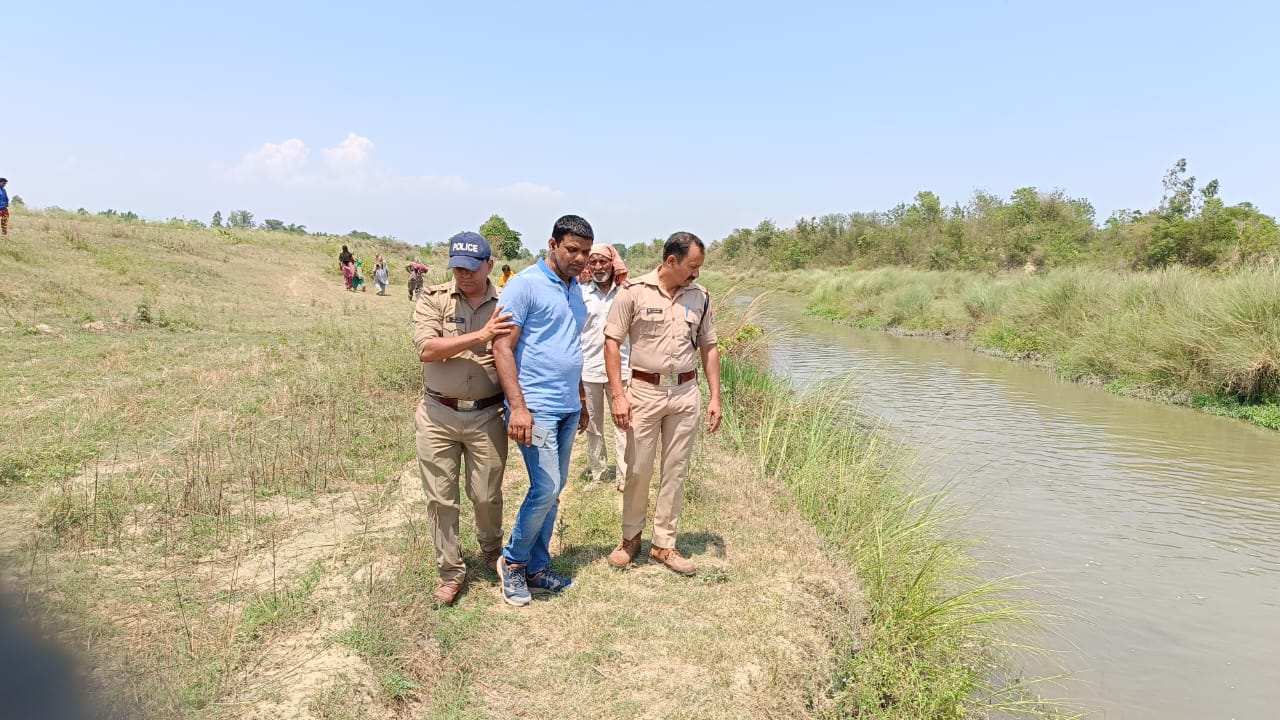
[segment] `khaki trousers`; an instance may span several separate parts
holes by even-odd
[[[424,396],[419,403],[415,418],[418,465],[427,502],[427,514],[436,554],[436,563],[441,582],[462,581],[466,570],[462,557],[459,535],[460,498],[459,483],[462,458],[466,458],[466,493],[473,506],[479,545],[483,551],[496,551],[502,547],[502,481],[508,446],[501,404],[477,411],[459,412]]]
[[[651,543],[654,547],[671,548],[675,546],[677,528],[684,497],[684,487],[688,466],[700,420],[701,396],[697,382],[687,382],[677,387],[663,388],[633,378],[627,391],[632,413],[632,425],[627,434],[626,456],[628,471],[623,498],[623,538],[632,538],[644,530],[654,462],[661,448],[661,473],[653,522],[654,530]]]
[[[612,400],[607,383],[588,382],[584,381],[589,415],[589,423],[586,431],[588,443],[588,460],[590,473],[593,480],[602,480],[607,462],[606,442],[604,436],[605,416],[612,413]],[[617,482],[625,481],[627,470],[625,450],[627,442],[627,433],[614,425],[614,454],[617,465]],[[604,412],[607,402],[609,413]]]

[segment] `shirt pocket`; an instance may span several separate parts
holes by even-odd
[[[445,316],[443,323],[443,337],[456,337],[467,334],[465,319],[459,316]]]
[[[661,337],[665,332],[668,313],[667,308],[641,308],[636,324],[638,337],[649,339]]]

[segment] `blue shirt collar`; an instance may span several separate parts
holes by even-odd
[[[549,265],[541,257],[537,262],[537,267],[550,279],[559,286],[563,287],[567,290],[570,290],[577,285],[577,278],[571,278],[568,283],[562,280],[554,271],[550,270]]]

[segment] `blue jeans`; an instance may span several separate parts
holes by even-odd
[[[567,481],[572,448],[580,417],[580,410],[566,414],[532,413],[535,426],[548,429],[547,447],[517,445],[523,458],[530,477],[530,488],[520,507],[503,553],[507,564],[524,566],[529,576],[551,567],[549,545],[557,515],[560,494]]]

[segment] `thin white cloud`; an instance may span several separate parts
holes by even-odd
[[[398,175],[375,162],[372,156],[376,144],[369,138],[350,131],[345,139],[333,147],[321,149],[323,164],[315,167],[309,161],[311,150],[302,140],[294,138],[278,143],[267,142],[259,149],[245,154],[238,163],[224,173],[234,180],[293,185],[327,185],[344,187],[351,191],[369,190],[379,192],[398,191],[453,195],[469,194],[490,197],[498,196],[520,201],[537,202],[564,198],[563,193],[548,186],[525,181],[494,187],[476,186],[461,176],[429,175]]]
[[[302,140],[293,138],[280,143],[267,142],[259,149],[245,154],[239,163],[231,169],[231,173],[234,177],[244,180],[260,180],[293,181],[302,178],[308,165],[310,150]]]
[[[436,191],[444,192],[463,193],[473,191],[474,187],[470,183],[460,176],[448,176],[421,175],[417,176],[403,176],[390,178],[393,185],[401,186],[429,192]]]
[[[351,131],[346,138],[336,147],[323,149],[322,152],[326,165],[331,169],[338,172],[350,172],[362,170],[368,165],[375,144],[368,138]]]
[[[501,194],[528,200],[558,200],[566,197],[563,192],[548,186],[524,181],[520,181],[496,189]]]
[[[318,228],[387,227],[413,228],[405,238],[434,243],[456,232],[457,227],[470,226],[497,212],[512,222],[524,222],[529,227],[545,224],[545,218],[558,216],[567,194],[552,187],[527,180],[498,185],[479,185],[457,175],[400,174],[379,163],[374,156],[375,141],[352,131],[333,147],[319,147],[319,162],[311,162],[311,149],[301,139],[293,138],[278,143],[268,142],[243,156],[235,165],[214,163],[209,167],[218,178],[241,185],[252,185],[257,207],[272,206],[272,215]],[[336,205],[331,199],[339,192],[344,201]]]

